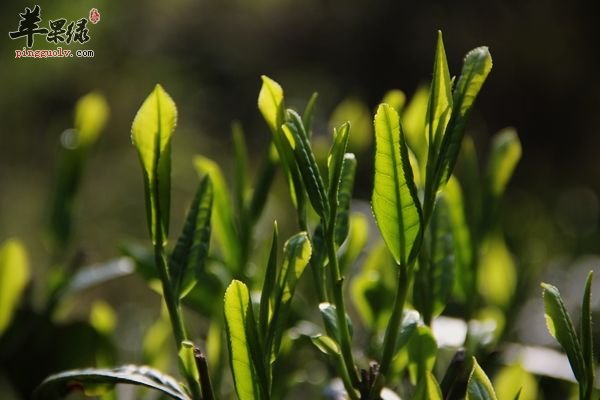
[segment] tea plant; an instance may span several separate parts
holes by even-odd
[[[252,190],[247,177],[247,152],[241,127],[234,125],[235,163],[233,196],[217,163],[199,155],[193,162],[201,178],[182,230],[173,248],[168,246],[170,222],[171,140],[178,117],[174,101],[159,84],[146,99],[132,122],[131,136],[139,157],[145,189],[146,217],[152,250],[124,245],[124,252],[134,259],[145,276],[158,279],[184,384],[154,368],[133,365],[67,371],[48,377],[35,392],[39,399],[60,397],[77,388],[90,395],[101,395],[118,383],[145,386],[173,399],[210,400],[227,393],[222,355],[227,352],[234,391],[241,400],[279,398],[281,390],[276,381],[276,363],[290,356],[290,348],[308,340],[328,358],[344,389],[328,386],[341,397],[357,400],[402,398],[425,399],[496,399],[496,392],[477,360],[487,360],[490,341],[501,339],[515,285],[502,292],[487,291],[486,281],[491,273],[514,277],[514,266],[496,222],[499,201],[522,153],[517,135],[510,129],[495,136],[486,174],[479,176],[472,141],[464,133],[476,98],[492,68],[491,55],[485,46],[467,52],[459,77],[451,79],[441,33],[438,37],[431,83],[427,93],[414,98],[405,110],[399,93],[389,93],[374,115],[375,159],[371,207],[384,244],[371,250],[358,274],[351,270],[366,243],[366,217],[350,212],[358,157],[347,150],[352,131],[350,122],[336,126],[325,158],[314,144],[312,122],[317,96],[312,96],[302,113],[286,107],[283,87],[264,75],[257,105],[271,133],[271,144]],[[592,399],[594,368],[591,328],[591,273],[584,294],[581,331],[578,337],[556,287],[543,284],[548,328],[565,350],[580,388],[580,399]],[[269,254],[258,274],[249,268],[256,229],[278,170],[283,171],[299,231],[281,245],[278,223],[274,224]],[[485,333],[472,328],[451,361],[443,359],[432,325],[448,305],[459,305],[466,321],[493,314],[496,329]],[[199,336],[186,325],[184,305],[211,319],[206,346],[209,360],[190,339]],[[320,314],[321,323],[308,322],[312,313],[292,307],[305,269],[313,276],[307,302]],[[11,241],[0,251],[0,273],[5,273],[7,263],[23,264],[22,250]],[[452,175],[462,146],[465,150],[462,164],[467,173],[461,180]],[[24,281],[15,275],[14,291],[20,292]],[[524,392],[517,386],[510,395],[519,400]],[[353,334],[362,323],[366,339]],[[0,327],[11,317],[0,314]],[[353,305],[361,322],[348,311]],[[11,295],[10,311],[17,295]]]

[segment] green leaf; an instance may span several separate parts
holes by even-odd
[[[373,330],[385,328],[388,322],[396,289],[397,274],[393,258],[384,243],[380,242],[370,251],[358,274],[351,281],[350,289],[352,294],[351,298],[362,321],[369,329]]]
[[[30,270],[29,263],[25,249],[22,243],[15,239],[8,239],[0,248],[0,336],[7,329],[20,302],[24,290],[30,279]]]
[[[194,165],[198,174],[202,177],[209,175],[214,191],[214,195],[212,217],[212,227],[215,236],[219,244],[227,265],[235,270],[241,268],[240,263],[240,258],[239,239],[235,227],[233,217],[233,206],[228,186],[222,171],[218,164],[208,158],[201,156],[196,156],[194,159]]]
[[[386,92],[381,101],[381,103],[385,103],[390,105],[397,113],[401,114],[404,108],[406,101],[406,96],[404,92],[398,89],[393,89]]]
[[[386,104],[381,104],[378,109],[375,119],[376,150],[375,159],[375,179],[372,200],[373,211],[385,243],[398,264],[406,264],[411,250],[420,233],[422,217],[407,153],[407,149],[397,113]]]
[[[413,310],[403,310],[403,316],[401,324],[395,344],[395,353],[397,353],[408,343],[416,329],[420,321],[420,315],[417,311]]]
[[[314,109],[319,96],[317,92],[313,92],[306,106],[302,116],[303,125],[306,127],[309,140],[312,135],[312,124],[314,113]]]
[[[172,398],[178,400],[191,400],[184,389],[180,386],[174,378],[151,368],[144,366],[126,365],[111,369],[98,369],[92,368],[67,371],[49,376],[38,387],[34,393],[34,398],[44,400],[61,399],[67,394],[75,390],[81,390],[85,393],[91,395],[103,393],[107,389],[111,388],[116,384],[127,384],[148,387]]]
[[[175,103],[158,83],[153,91],[146,99],[135,116],[131,130],[131,139],[137,149],[143,171],[146,196],[146,204],[148,225],[153,243],[161,242],[165,243],[168,235],[170,208],[171,137],[177,123],[177,111]]]
[[[582,349],[582,354],[584,362],[584,367],[586,374],[586,383],[585,388],[586,392],[591,392],[594,386],[595,366],[594,360],[593,341],[592,319],[591,302],[591,290],[593,275],[593,271],[590,271],[587,276],[582,303],[581,318],[580,337]],[[591,393],[590,395],[585,398],[591,398]]]
[[[497,398],[491,383],[485,372],[481,368],[473,356],[473,368],[470,375],[467,386],[467,391],[466,400],[497,400]]]
[[[426,164],[428,151],[427,136],[425,129],[425,123],[427,114],[428,102],[428,88],[424,85],[418,87],[404,111],[402,115],[403,128],[408,146],[416,156],[419,165],[424,168]]]
[[[312,343],[323,353],[329,355],[333,357],[338,357],[340,352],[339,348],[336,342],[331,338],[327,336],[321,335],[311,336]]]
[[[520,141],[515,130],[511,128],[506,128],[494,136],[492,142],[492,148],[487,169],[487,185],[491,196],[497,199],[502,195],[513,173],[515,167],[522,155],[522,150]]]
[[[444,195],[440,193],[427,233],[427,252],[421,252],[419,267],[415,275],[413,295],[415,308],[420,311],[426,324],[430,324],[433,318],[439,315],[444,309],[453,286],[454,276],[454,241],[448,206]]]
[[[419,326],[414,334],[412,334],[407,344],[409,359],[408,367],[411,380],[414,383],[418,382],[426,377],[427,373],[432,371],[436,359],[437,351],[438,350],[436,341],[430,328],[423,326]]]
[[[275,289],[277,277],[277,260],[278,238],[279,235],[277,222],[275,222],[273,229],[272,244],[266,269],[264,282],[262,287],[260,304],[259,327],[259,331],[261,335],[267,335],[270,310],[270,301],[272,293]]]
[[[372,125],[371,120],[372,116],[371,111],[367,105],[361,100],[354,98],[349,98],[342,101],[334,110],[330,118],[329,124],[330,128],[337,127],[347,122],[352,126],[352,131],[356,133],[350,136],[348,146],[349,151],[360,154],[370,147],[372,140]]]
[[[78,146],[84,149],[88,149],[94,144],[105,125],[110,113],[108,104],[103,96],[96,92],[92,92],[79,99],[75,107],[75,129],[77,133],[77,138]]]
[[[265,158],[260,167],[252,195],[248,210],[248,216],[251,225],[257,222],[266,205],[271,187],[275,177],[277,164],[278,155],[273,143],[271,143],[269,150]]]
[[[327,334],[331,337],[335,339],[337,343],[341,343],[339,327],[338,328],[337,319],[336,308],[334,304],[324,302],[319,304],[319,309],[324,321]],[[350,318],[346,313],[346,319],[349,329],[351,337],[353,332],[353,326]]]
[[[472,267],[473,252],[471,241],[471,235],[465,213],[465,205],[463,199],[462,190],[459,182],[455,177],[451,177],[444,189],[443,193],[448,209],[448,214],[450,225],[452,231],[455,275],[454,286],[457,297],[461,299],[465,299],[473,286],[474,275]]]
[[[549,333],[558,341],[566,353],[575,376],[578,382],[583,383],[585,379],[585,366],[581,346],[576,334],[573,324],[564,304],[559,291],[555,286],[546,283],[542,283],[546,322]]]
[[[288,110],[288,117],[290,121],[281,126],[290,145],[293,150],[298,170],[301,172],[302,180],[307,191],[308,196],[314,209],[320,217],[324,219],[328,218],[329,210],[329,206],[324,184],[320,173],[304,127],[300,116],[292,110]]]
[[[501,234],[492,234],[481,245],[478,278],[478,285],[481,295],[490,303],[500,307],[508,307],[512,299],[517,283],[517,275],[515,262]]]
[[[342,274],[355,262],[365,247],[369,239],[369,222],[366,215],[359,212],[343,214],[338,210],[338,222],[336,225],[336,243],[342,244],[347,236],[348,239],[339,260],[340,270]],[[348,218],[347,228],[343,225]],[[349,218],[345,215],[349,214]]]
[[[183,371],[185,371],[187,382],[197,382],[196,392],[200,394],[199,380],[200,378],[198,368],[197,370],[194,354],[194,344],[190,341],[185,340],[181,344],[180,349],[178,354],[179,362],[183,367]]]
[[[428,164],[432,168],[439,150],[440,143],[445,129],[451,114],[453,101],[452,96],[452,85],[447,62],[441,31],[438,31],[438,38],[432,79],[429,94],[426,122],[426,127],[427,137],[429,144],[429,153]]]
[[[493,383],[498,399],[532,400],[536,400],[540,398],[538,391],[538,386],[536,378],[531,373],[527,371],[519,364],[516,364],[502,368],[494,377]]]
[[[179,238],[170,259],[169,265],[174,294],[178,298],[183,298],[192,288],[196,283],[204,268],[209,249],[211,229],[210,223],[213,199],[213,186],[209,176],[205,176],[199,186],[193,202],[189,209],[182,233]]]
[[[335,242],[339,247],[343,243],[348,236],[350,225],[349,220],[352,197],[357,166],[356,157],[351,153],[346,153],[344,156],[337,198],[338,201],[335,220]]]
[[[261,78],[263,83],[258,98],[258,107],[269,127],[273,133],[277,132],[283,123],[285,118],[284,111],[285,111],[283,89],[278,83],[268,77],[263,75]]]
[[[312,247],[310,241],[306,232],[301,232],[288,239],[284,245],[284,253],[283,264],[279,273],[273,301],[273,310],[269,330],[266,351],[271,350],[274,355],[278,353],[284,325],[290,310],[291,302],[297,283],[305,268],[310,260],[312,252]]]
[[[424,378],[420,381],[412,398],[414,400],[443,400],[442,392],[438,383],[435,377],[431,372],[427,372]]]
[[[249,341],[246,332],[246,323],[250,302],[249,292],[245,284],[234,279],[225,292],[225,315],[230,358],[230,364],[235,385],[236,392],[240,400],[249,400],[260,399],[257,379],[255,369],[251,361],[252,360]]]
[[[333,143],[330,149],[327,159],[328,181],[328,196],[333,209],[337,204],[341,177],[345,154],[347,146],[350,128],[349,123],[346,123],[338,128],[334,128],[333,133]]]
[[[462,71],[454,90],[452,112],[443,137],[434,172],[433,192],[437,191],[440,185],[448,180],[454,167],[465,131],[467,121],[473,106],[474,102],[492,67],[492,59],[487,47],[479,47],[468,52],[464,59]]]

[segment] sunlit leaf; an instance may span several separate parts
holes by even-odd
[[[181,298],[186,295],[196,283],[204,268],[209,249],[211,227],[210,223],[213,200],[213,189],[210,177],[205,176],[199,186],[193,202],[189,209],[183,229],[170,259],[169,265],[173,290],[176,297]]]
[[[431,372],[427,372],[425,376],[418,384],[414,396],[411,398],[414,400],[444,400],[438,383],[435,377]]]
[[[586,378],[585,371],[585,361],[582,355],[582,349],[571,319],[562,300],[559,290],[554,286],[546,283],[542,283],[544,304],[545,308],[545,317],[548,330],[552,336],[556,339],[565,351],[574,374],[578,382],[584,382]]]
[[[386,92],[380,103],[385,103],[390,105],[398,114],[402,114],[406,101],[406,96],[404,92],[398,89],[393,89]]]
[[[115,311],[109,304],[102,300],[96,300],[92,305],[90,311],[90,324],[99,332],[105,335],[109,335],[114,332],[117,322],[117,316]]]
[[[336,342],[331,338],[327,336],[321,335],[318,335],[311,337],[313,344],[322,352],[326,354],[334,357],[339,354],[340,350]]]
[[[496,198],[501,196],[504,192],[505,188],[513,173],[515,167],[521,157],[522,151],[521,144],[515,130],[510,127],[501,131],[493,137],[491,151],[487,169],[487,185],[491,195]]]
[[[258,384],[255,369],[251,361],[250,345],[246,333],[246,321],[250,302],[249,293],[246,285],[234,279],[225,292],[225,314],[231,367],[237,394],[240,400],[249,400],[260,399],[259,395]]]
[[[408,368],[411,380],[415,384],[426,377],[427,373],[432,371],[436,359],[437,351],[437,344],[432,332],[431,329],[425,326],[419,326],[414,333],[411,335],[407,345],[409,360]]]
[[[330,149],[327,159],[328,181],[328,195],[330,202],[334,200],[337,204],[337,195],[339,190],[345,154],[347,146],[350,129],[350,125],[346,123],[339,127],[333,129],[333,143]]]
[[[288,239],[284,245],[284,253],[282,266],[277,278],[277,283],[273,303],[273,310],[272,317],[269,329],[269,338],[272,339],[272,350],[274,354],[278,353],[283,330],[291,305],[291,301],[293,296],[299,279],[311,258],[312,248],[310,241],[306,232],[301,232]]]
[[[177,109],[173,100],[161,86],[157,84],[152,92],[146,99],[135,116],[131,130],[131,138],[138,152],[144,175],[144,182],[146,193],[146,204],[148,224],[153,242],[166,242],[168,233],[170,209],[171,137],[177,123]]]
[[[428,145],[427,140],[427,135],[425,129],[425,125],[428,103],[428,87],[424,85],[418,87],[402,114],[402,123],[406,138],[407,145],[416,156],[419,164],[424,167],[427,160]]]
[[[481,368],[473,356],[473,368],[470,375],[467,386],[467,391],[466,400],[497,400],[497,398],[491,383],[485,372]]]
[[[433,190],[436,191],[440,185],[444,183],[449,179],[455,164],[464,134],[467,121],[472,109],[474,102],[492,67],[492,59],[487,47],[478,47],[467,53],[463,62],[463,68],[453,93],[453,104],[452,113],[443,137],[438,157],[434,171],[434,185]]]
[[[451,177],[443,191],[445,200],[448,208],[448,214],[450,222],[450,227],[452,232],[455,273],[454,285],[455,291],[459,298],[465,299],[473,286],[474,274],[472,268],[472,260],[473,256],[472,252],[471,235],[465,213],[465,207],[461,188],[457,178]]]
[[[521,365],[516,364],[511,366],[505,367],[496,374],[493,381],[495,390],[498,398],[501,399],[514,399],[518,397],[521,400],[536,400],[539,398],[538,391],[538,385],[535,377],[524,369]]]
[[[398,264],[406,264],[410,251],[419,234],[421,222],[420,209],[409,161],[406,145],[401,129],[399,118],[396,112],[386,104],[381,104],[378,109],[375,119],[376,151],[375,156],[375,179],[372,200],[373,211],[385,243]]]
[[[197,393],[200,393],[199,380],[199,372],[196,366],[194,354],[194,344],[190,341],[182,341],[178,355],[179,361],[181,366],[183,366],[183,370],[186,376],[187,382],[195,382],[197,386],[195,389]]]
[[[384,328],[388,321],[391,308],[396,287],[395,283],[397,279],[394,265],[394,261],[384,243],[380,242],[378,246],[373,246],[359,272],[351,281],[350,289],[352,294],[351,298],[353,301],[357,311],[363,322],[370,329]]]
[[[339,260],[340,269],[342,273],[355,262],[367,244],[369,237],[369,223],[366,215],[359,212],[349,214],[348,223],[348,229],[341,225],[346,217],[343,214],[338,216],[339,225],[336,223],[336,241],[339,242],[343,236],[344,230],[345,229],[349,230],[345,235],[348,239],[346,242],[344,251]]]
[[[372,127],[371,120],[372,116],[368,106],[360,100],[355,98],[349,98],[342,101],[333,111],[329,123],[330,128],[339,126],[347,122],[351,124],[353,134],[349,136],[348,151],[359,154],[367,149],[371,145],[372,139]]]
[[[79,99],[75,107],[75,129],[77,133],[77,141],[79,146],[86,149],[95,143],[99,135],[103,129],[109,117],[109,107],[104,97],[100,94],[96,92],[92,92]]]
[[[175,379],[154,369],[143,366],[127,365],[111,369],[83,369],[64,372],[52,375],[45,379],[35,391],[34,398],[42,400],[62,399],[68,393],[79,390],[90,394],[99,393],[117,384],[128,384],[148,387],[172,398],[178,400],[191,400],[186,392]]]
[[[453,101],[452,96],[452,87],[441,31],[438,31],[438,38],[432,79],[429,94],[426,122],[426,129],[429,146],[429,153],[432,159],[427,161],[433,166],[435,160],[434,156],[438,154],[439,148],[443,134],[451,114]]]
[[[478,285],[480,293],[488,302],[497,306],[504,307],[509,305],[514,293],[517,282],[517,274],[514,260],[503,238],[500,234],[494,234],[487,238],[485,242],[481,245],[481,253],[479,265],[478,280]]]
[[[272,132],[276,132],[284,122],[284,100],[282,87],[276,82],[265,75],[261,76],[262,84],[258,99],[258,107]]]
[[[3,243],[0,249],[0,335],[4,332],[10,323],[21,299],[22,294],[30,278],[30,270],[29,263],[25,249],[22,243],[15,239],[9,239]]]

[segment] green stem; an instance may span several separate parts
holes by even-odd
[[[330,277],[332,282],[333,294],[333,299],[336,310],[336,316],[340,337],[340,346],[343,360],[350,378],[351,383],[355,387],[359,387],[359,381],[352,353],[351,341],[349,329],[346,317],[345,305],[343,297],[343,278],[340,273],[334,241],[334,231],[329,227],[326,235],[329,263]]]
[[[181,349],[183,341],[187,340],[187,335],[179,306],[179,302],[173,292],[168,271],[165,250],[163,245],[158,239],[154,246],[155,260],[160,280],[162,284],[163,296],[167,309],[172,327],[178,353]],[[188,381],[188,385],[194,400],[202,400],[199,383],[194,380],[192,375],[186,369],[182,362],[179,363],[181,371]]]
[[[380,369],[380,373],[386,376],[389,372],[391,361],[393,357],[396,344],[396,341],[402,320],[403,311],[408,289],[408,280],[407,265],[400,265],[400,270],[398,280],[398,289],[394,301],[391,318],[385,333],[383,351]]]

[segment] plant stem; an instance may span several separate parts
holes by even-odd
[[[327,247],[329,262],[329,268],[333,291],[333,299],[336,310],[336,316],[340,337],[340,346],[343,360],[350,378],[351,382],[354,387],[358,387],[359,381],[352,353],[351,341],[348,323],[346,318],[345,305],[343,297],[343,278],[340,273],[334,241],[334,231],[331,226],[327,230]]]
[[[163,296],[167,309],[172,327],[178,353],[181,349],[183,341],[187,340],[187,336],[178,301],[173,292],[168,271],[165,250],[161,241],[157,240],[154,246],[155,260],[159,276],[162,284]],[[188,385],[192,395],[192,399],[197,400],[202,400],[200,392],[199,382],[197,382],[193,379],[193,375],[188,372],[183,364],[179,362],[181,371],[188,381]]]
[[[383,351],[380,369],[380,373],[384,375],[384,376],[388,374],[390,366],[394,353],[396,341],[402,320],[404,305],[408,290],[408,280],[407,265],[400,265],[400,270],[398,276],[398,289],[394,301],[391,318],[385,333]]]

